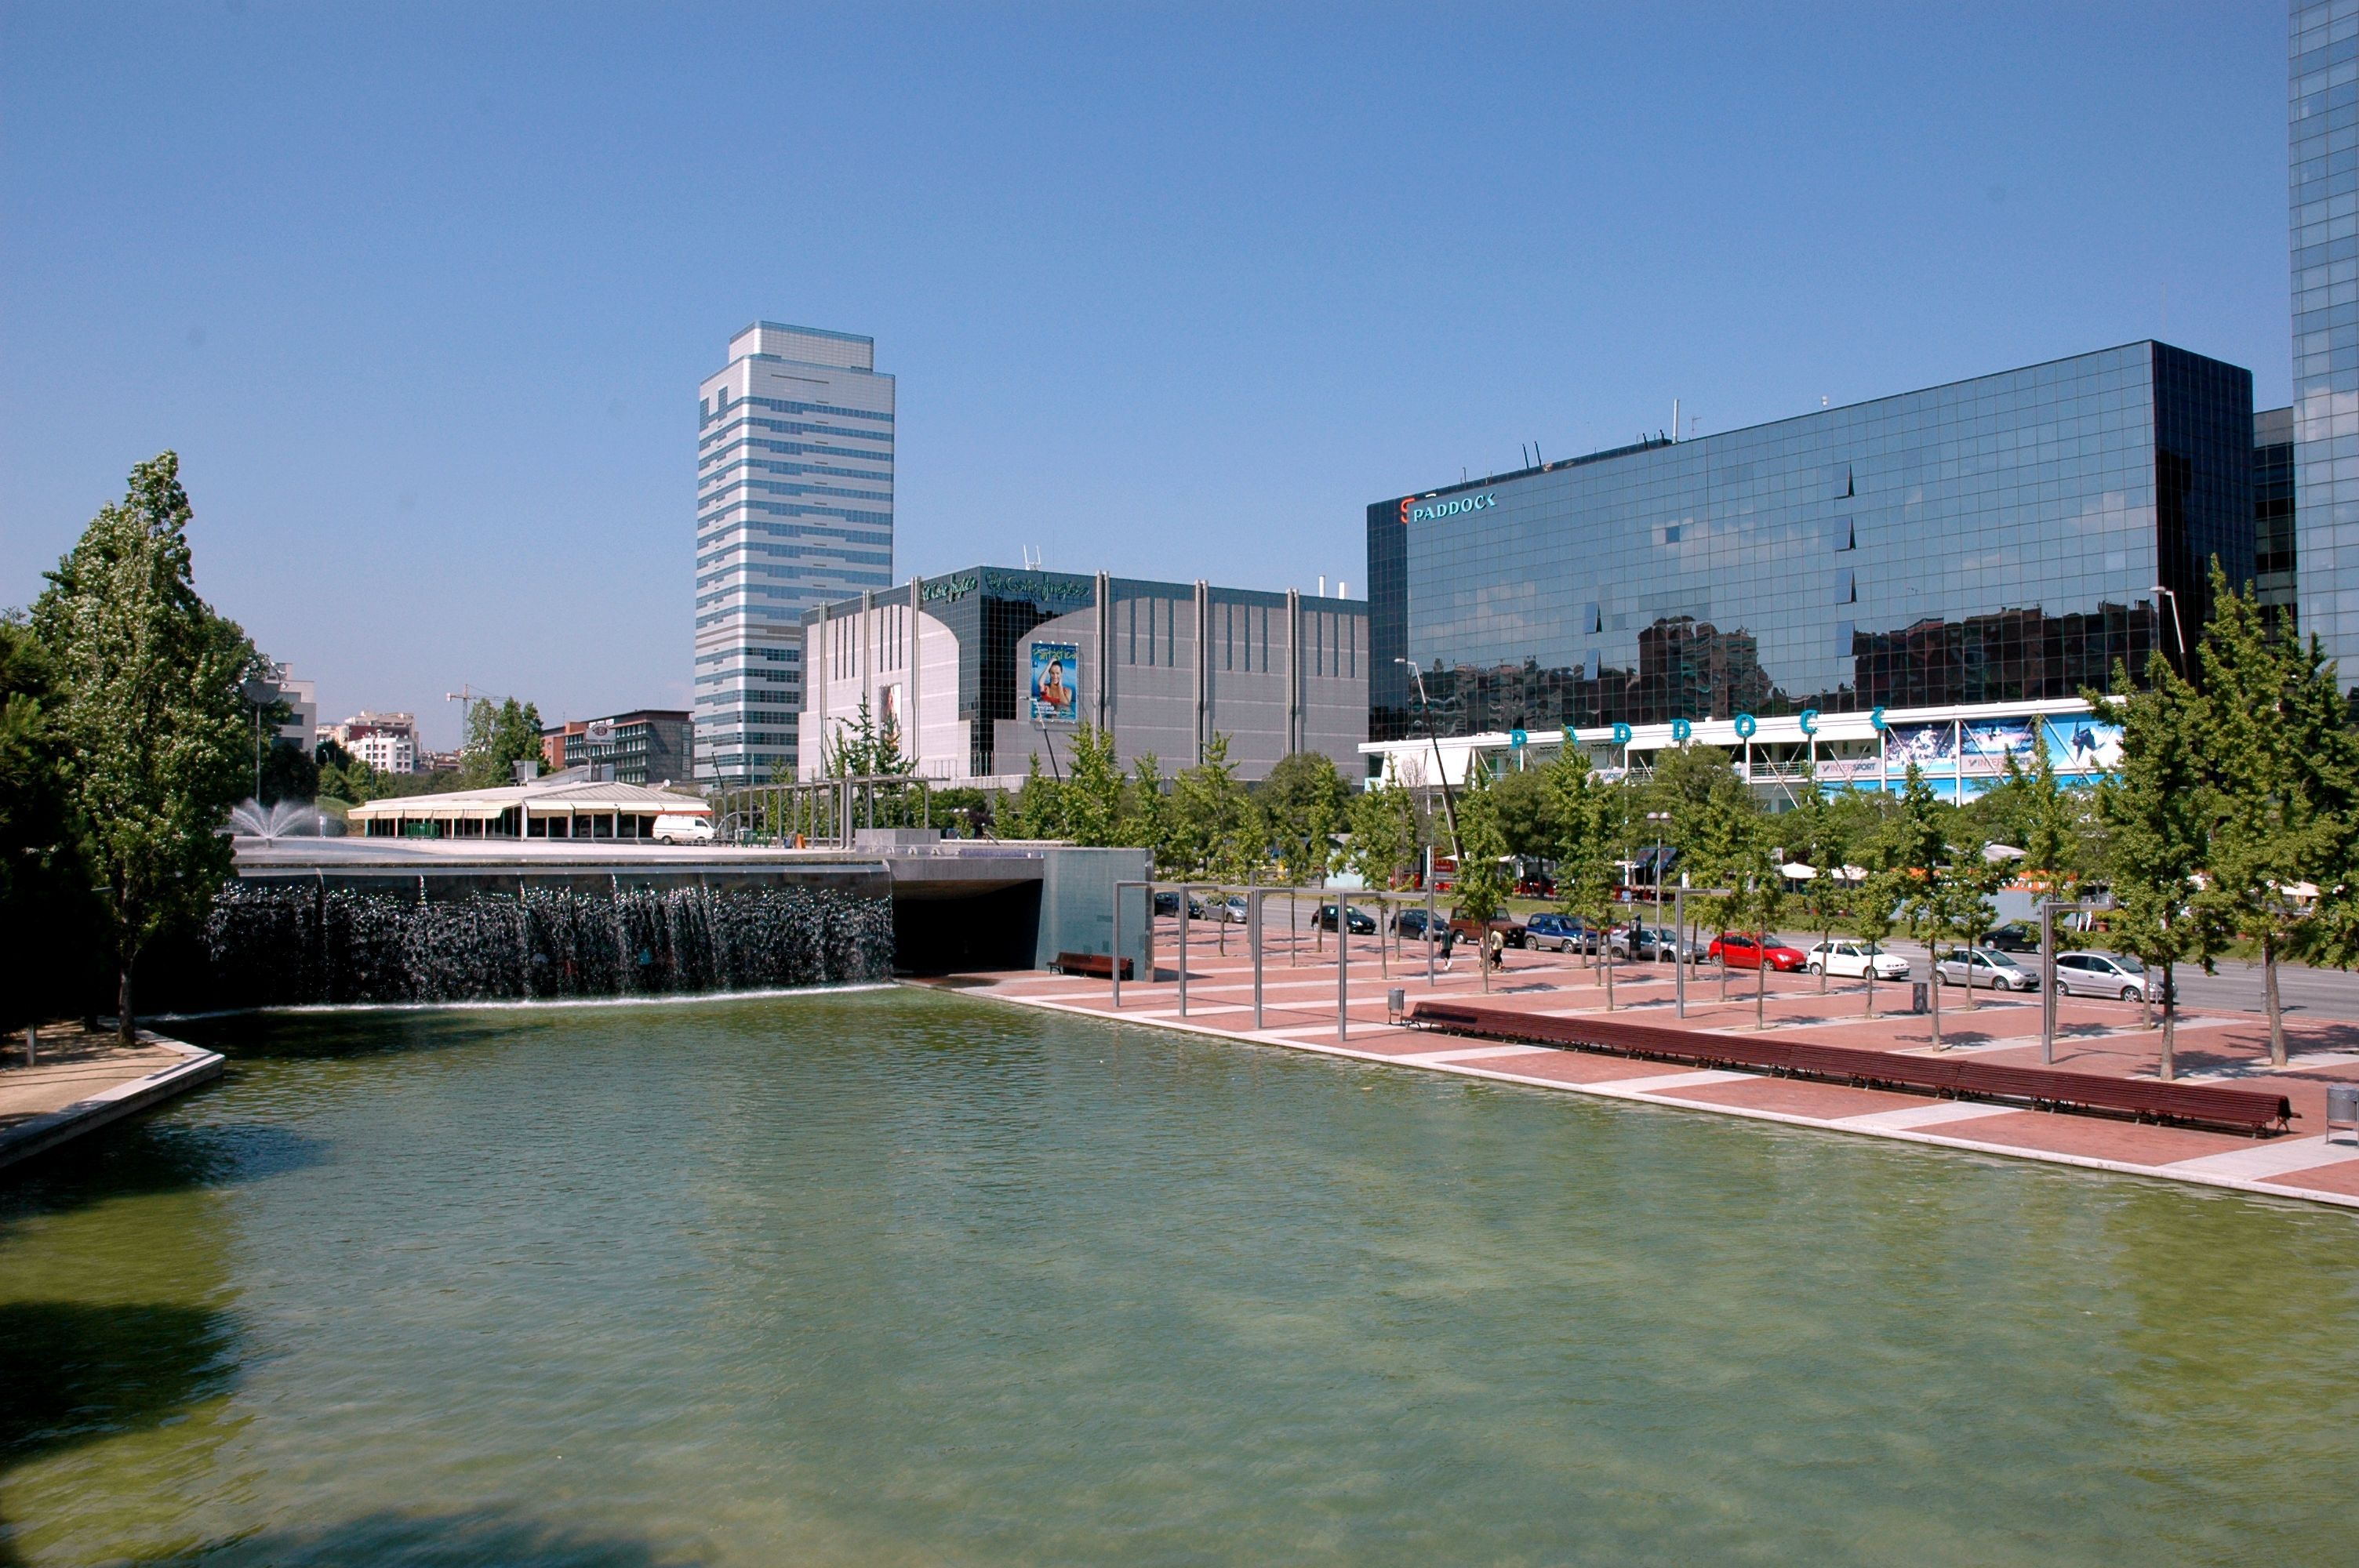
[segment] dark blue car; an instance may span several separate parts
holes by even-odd
[[[1531,915],[1526,922],[1524,946],[1538,950],[1595,952],[1598,939],[1595,927],[1584,919],[1555,913],[1541,913]]]

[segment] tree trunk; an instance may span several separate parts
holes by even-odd
[[[1931,1045],[1937,1052],[1945,1049],[1941,1037],[1940,992],[1941,989],[1941,980],[1938,968],[1938,959],[1929,965],[1931,1030]]]
[[[1830,977],[1828,961],[1831,956],[1832,925],[1827,925],[1822,927],[1820,949],[1820,988],[1822,995],[1828,991]]]
[[[2162,1044],[2158,1076],[2165,1081],[2175,1080],[2175,995],[2172,982],[2173,966],[2167,961],[2163,968]]]
[[[133,1009],[133,959],[127,956],[120,963],[118,983],[118,1015],[117,1036],[119,1044],[127,1046],[136,1043],[136,1025]]]
[[[1756,946],[1756,1031],[1766,1029],[1766,977],[1767,972],[1766,957],[1766,946]],[[1766,934],[1763,940],[1766,945]]]
[[[1870,1019],[1875,1018],[1875,970],[1872,956],[1865,968],[1865,1016]]]
[[[2288,1056],[2279,992],[2275,935],[2273,931],[2264,935],[2262,941],[2265,1004],[2269,1026],[2269,1056],[2273,1065],[2282,1067],[2287,1065]]]
[[[1614,965],[1609,950],[1602,949],[1601,962],[1603,966],[1607,1011],[1614,1011]]]

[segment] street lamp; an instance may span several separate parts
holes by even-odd
[[[2152,586],[2150,590],[2159,597],[2169,600],[2179,654],[2179,663],[2181,674],[2185,676],[2189,654],[2180,608],[2179,597],[2173,589],[2159,584]]]
[[[1663,914],[1663,852],[1667,828],[1661,825],[1669,824],[1672,819],[1671,812],[1651,812],[1646,813],[1647,821],[1658,825],[1655,830],[1655,855],[1652,866],[1652,875],[1656,894],[1658,930],[1661,928]]]
[[[1416,661],[1397,655],[1394,662],[1408,666],[1417,687],[1419,708],[1425,716],[1429,737],[1435,759],[1437,778],[1442,793],[1454,853],[1461,862],[1461,874],[1463,874],[1463,852],[1454,812],[1454,805],[1430,713],[1430,698],[1425,689],[1420,667]]]

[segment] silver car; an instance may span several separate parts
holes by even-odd
[[[2059,955],[2055,960],[2055,989],[2065,994],[2111,997],[2125,1000],[2139,1000],[2147,996],[2151,980],[2139,959],[2123,955],[2093,952],[2072,952]]]
[[[1977,946],[1965,949],[1953,949],[1942,955],[1937,966],[1940,979],[1946,984],[1988,987],[1994,989],[2028,991],[2038,989],[2037,974],[2018,964],[2005,952]]]

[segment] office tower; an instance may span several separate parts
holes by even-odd
[[[2289,81],[2290,228],[2297,527],[2294,562],[2300,629],[2321,638],[2329,655],[2338,659],[2345,687],[2359,677],[2359,0],[2298,1],[2291,8]]]
[[[756,321],[731,339],[727,365],[701,384],[694,617],[694,746],[697,778],[709,782],[764,782],[796,771],[798,719],[803,700],[803,611],[892,581],[894,379],[875,371],[873,339],[838,332]]]

